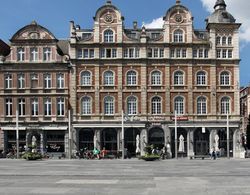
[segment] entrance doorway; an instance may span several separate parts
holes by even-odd
[[[223,129],[218,130],[219,142],[220,156],[222,157],[226,157],[227,155],[227,137],[226,130],[225,128]],[[231,158],[233,155],[233,131],[229,131],[229,152],[230,150],[229,154]]]
[[[153,145],[154,147],[159,149],[159,150],[163,148],[165,142],[164,133],[163,129],[159,127],[154,127],[150,129],[149,132],[149,145]]]
[[[183,128],[177,128],[177,147],[178,157],[186,157],[187,155],[187,131]],[[172,156],[175,157],[175,131],[176,130],[172,129],[171,134],[171,142]],[[184,149],[184,151],[179,151],[180,143],[180,138],[182,134],[184,141],[183,139],[184,148],[182,150]]]
[[[202,128],[197,128],[194,133],[194,151],[195,155],[208,155],[210,151],[209,146],[209,138],[210,134],[209,130],[205,129],[205,132],[202,132]]]
[[[94,131],[91,129],[81,129],[79,132],[79,150],[85,149],[89,150],[93,150],[94,148]]]
[[[107,128],[108,129],[104,129],[102,132],[101,141],[101,145],[103,149],[105,147],[106,150],[117,150],[117,132],[116,130],[111,128]]]
[[[139,135],[140,135],[140,131],[138,129],[134,128],[129,128],[125,130],[125,137],[124,135],[125,141],[125,149],[126,147],[128,151],[131,155],[132,156],[136,156],[136,136]]]

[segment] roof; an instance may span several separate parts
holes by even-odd
[[[69,53],[69,41],[67,40],[59,40],[57,43],[57,44],[59,51],[58,52],[63,55],[68,55]]]
[[[6,56],[10,53],[10,49],[9,45],[5,43],[5,42],[0,39],[0,55],[2,55]]]

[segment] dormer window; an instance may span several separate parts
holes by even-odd
[[[30,61],[35,62],[33,61],[38,61],[38,49],[34,47],[30,49]]]
[[[17,61],[24,61],[25,59],[25,49],[23,48],[17,48]]]
[[[114,42],[113,31],[111,30],[105,30],[104,33],[104,42],[106,43],[110,43]]]
[[[177,43],[182,43],[183,41],[183,31],[181,30],[178,30],[174,31],[174,42]]]

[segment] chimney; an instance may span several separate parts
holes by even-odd
[[[137,21],[133,21],[133,29],[137,29],[138,25]]]

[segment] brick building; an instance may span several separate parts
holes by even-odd
[[[223,156],[227,150],[226,137],[226,114],[230,114],[230,154],[235,157],[239,156],[240,148],[239,68],[239,29],[240,25],[227,10],[224,0],[217,0],[214,7],[214,11],[206,20],[206,29],[200,30],[194,29],[192,13],[177,0],[175,4],[165,12],[163,27],[158,29],[149,29],[145,27],[138,27],[137,22],[133,22],[133,28],[125,28],[124,23],[124,18],[118,8],[109,1],[97,10],[94,18],[93,29],[83,29],[72,21],[70,25],[69,45],[65,51],[65,41],[58,41],[49,31],[34,23],[25,27],[16,33],[11,40],[11,52],[0,67],[2,82],[0,98],[1,105],[5,105],[0,117],[2,129],[5,137],[5,146],[9,145],[14,136],[9,136],[9,132],[13,132],[15,119],[14,111],[19,104],[19,116],[25,99],[25,115],[20,117],[21,127],[23,131],[23,144],[29,144],[33,135],[39,137],[41,148],[46,148],[49,139],[54,139],[54,145],[58,139],[64,151],[68,151],[67,113],[68,99],[71,106],[72,114],[72,145],[74,150],[85,148],[91,149],[95,146],[100,149],[105,148],[112,151],[122,150],[122,132],[121,128],[122,110],[125,114],[125,146],[130,153],[134,154],[136,149],[136,136],[140,135],[140,148],[142,154],[145,144],[152,144],[160,148],[166,145],[171,154],[175,155],[174,120],[176,110],[178,117],[178,141],[182,134],[184,138],[184,150],[181,151],[184,156],[207,154],[214,145],[215,137],[219,137],[218,144]],[[40,102],[37,116],[32,116],[32,101],[36,98]],[[32,74],[37,74],[37,89],[33,89],[28,80]],[[22,72],[27,80],[27,88],[19,89]],[[64,81],[63,89],[57,87],[62,73]],[[8,79],[11,74],[11,89],[7,88]],[[51,105],[51,114],[46,115],[48,105]],[[9,113],[10,97],[12,102],[12,114]],[[43,60],[49,54],[52,61]],[[62,101],[64,110],[60,112]],[[40,60],[33,61],[34,56]],[[47,89],[48,82],[51,86]],[[47,104],[49,98],[51,104]],[[51,49],[47,50],[50,45]]]
[[[109,1],[103,6],[98,9],[94,17],[94,29],[82,29],[71,21],[70,42],[70,54],[73,71],[71,83],[71,103],[73,110],[73,121],[75,148],[90,147],[96,146],[100,149],[104,147],[110,150],[121,150],[121,116],[122,110],[128,114],[129,120],[125,122],[125,146],[131,153],[135,153],[136,143],[136,134],[140,135],[142,149],[146,143],[161,147],[166,144],[174,155],[174,113],[176,109],[178,116],[178,138],[183,134],[185,146],[185,155],[202,154],[208,153],[209,149],[213,147],[216,133],[219,137],[219,147],[226,152],[226,114],[230,113],[230,147],[231,155],[237,156],[240,147],[236,144],[239,137],[239,56],[239,37],[238,33],[240,25],[227,10],[224,0],[217,0],[213,12],[206,20],[206,29],[200,30],[193,29],[193,18],[191,12],[177,0],[175,5],[168,9],[164,17],[164,24],[162,28],[156,29],[139,28],[134,21],[132,30],[124,27],[124,18],[118,8]]]
[[[10,41],[10,52],[5,58],[0,66],[0,111],[1,109],[0,119],[2,135],[2,146],[4,150],[11,149],[16,146],[16,110],[18,111],[19,117],[19,142],[21,148],[31,145],[32,136],[36,137],[38,147],[43,151],[47,150],[51,152],[56,151],[64,152],[65,132],[68,127],[68,123],[67,110],[69,94],[69,74],[67,49],[68,43],[63,41],[58,41],[50,31],[34,22],[24,27],[14,34]]]

